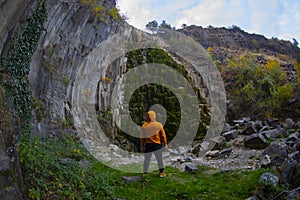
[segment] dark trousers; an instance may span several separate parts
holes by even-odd
[[[147,173],[149,168],[149,166],[151,158],[153,152],[155,156],[158,164],[158,167],[161,174],[164,170],[163,166],[162,153],[162,146],[161,144],[151,143],[147,143],[145,147],[145,151],[144,168],[144,173]]]

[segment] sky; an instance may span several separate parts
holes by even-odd
[[[195,25],[205,27],[209,25],[216,27],[230,27],[234,25],[249,33],[254,33],[263,35],[268,38],[277,37],[275,38],[293,41],[294,37],[300,44],[300,0],[117,0],[117,6],[124,15],[128,18],[127,22],[137,28],[143,30],[145,29],[145,25],[150,21],[156,20],[160,24],[162,20],[164,20],[173,27],[180,28],[182,24]]]

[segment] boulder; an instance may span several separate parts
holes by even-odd
[[[255,129],[257,130],[261,130],[264,126],[262,121],[257,121],[259,120],[255,121]]]
[[[212,141],[216,143],[215,144],[213,148],[211,149],[214,150],[218,150],[222,148],[224,146],[225,142],[225,137],[221,136],[219,136],[212,139]]]
[[[226,139],[224,140],[228,141],[234,139],[238,137],[238,133],[237,130],[233,130],[226,132],[221,135]]]
[[[284,123],[284,127],[288,129],[289,129],[293,128],[296,123],[290,118],[287,118]]]
[[[270,172],[266,172],[264,173],[260,176],[260,180],[259,182],[265,186],[271,186],[276,187],[278,185],[279,179],[277,176]]]
[[[255,122],[251,121],[249,123],[248,121],[246,128],[243,130],[242,130],[241,134],[246,135],[250,135],[257,132],[257,129],[255,127]]]
[[[291,160],[286,160],[288,161],[284,163],[281,168],[282,169],[281,176],[281,183],[283,184],[287,184],[291,183],[292,179],[293,181],[294,176],[296,176],[296,171],[297,161],[293,160],[289,159]]]
[[[271,139],[275,139],[280,137],[281,133],[279,129],[271,129],[273,130],[268,130],[261,132],[262,135],[267,138]]]
[[[262,134],[253,134],[249,136],[245,139],[244,143],[245,147],[253,149],[263,149],[267,147],[268,145],[266,140]]]
[[[227,148],[222,150],[221,150],[218,156],[220,158],[225,158],[229,157],[229,156],[233,150],[232,148]]]
[[[232,129],[231,128],[230,124],[226,123],[225,123],[223,127],[222,133],[228,132]]]
[[[270,164],[274,166],[281,166],[284,162],[288,156],[287,150],[287,146],[283,147],[277,143],[272,143],[266,148],[262,154],[264,156],[268,155],[270,158],[271,163]]]
[[[214,150],[207,152],[205,155],[205,157],[217,158],[219,156],[220,152],[219,150]]]
[[[197,171],[198,170],[197,166],[190,164],[188,165],[186,165],[185,168],[185,172],[187,172],[191,174]]]
[[[300,163],[300,155],[299,151],[294,151],[296,152],[293,152],[289,154],[288,153],[288,158],[291,159],[292,159]]]
[[[259,131],[259,133],[269,130],[269,126],[263,126]]]

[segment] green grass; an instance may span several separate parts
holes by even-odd
[[[181,172],[174,168],[166,167],[167,178],[158,178],[158,172],[153,172],[145,176],[142,182],[129,184],[116,188],[115,193],[117,197],[128,199],[202,199],[243,199],[253,195],[258,186],[258,182],[260,175],[266,170],[248,171],[243,171],[221,172],[216,170],[212,170],[206,167],[200,167],[201,169],[196,174],[190,174],[185,172]]]
[[[158,178],[158,171],[151,172],[144,177],[140,182],[125,184],[120,176],[142,176],[139,174],[133,174],[117,171],[106,166],[94,159],[84,148],[79,141],[68,135],[65,135],[59,138],[45,139],[29,139],[24,137],[19,148],[20,158],[25,185],[28,192],[24,195],[24,199],[112,199],[116,198],[127,199],[185,199],[244,199],[252,195],[260,187],[258,184],[260,175],[266,170],[261,169],[254,171],[242,171],[222,172],[208,167],[200,166],[198,172],[193,174],[182,172],[170,167],[166,167],[167,178]],[[88,162],[87,166],[79,164],[84,160]]]

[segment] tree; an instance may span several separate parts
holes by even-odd
[[[162,22],[159,27],[160,28],[172,29],[171,25],[165,22],[167,21],[163,20],[162,21]]]
[[[184,29],[187,27],[187,23],[186,25],[185,23],[181,25],[181,28]]]
[[[298,46],[299,43],[298,42],[294,37],[293,40],[293,44],[296,46]]]
[[[152,21],[147,23],[146,25],[146,29],[152,31],[153,32],[157,31],[158,24],[156,20],[154,20]]]

